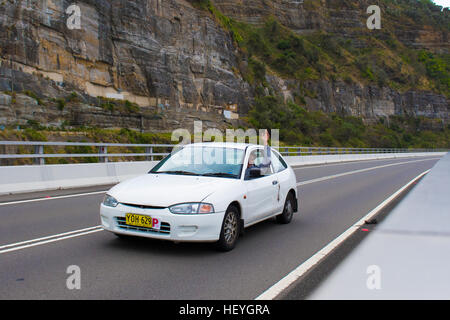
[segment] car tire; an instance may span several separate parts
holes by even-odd
[[[216,244],[216,248],[221,251],[228,251],[232,250],[235,246],[240,233],[240,228],[239,213],[238,209],[234,206],[230,206],[227,210],[224,217],[221,229],[219,241]]]
[[[293,217],[294,209],[294,198],[292,194],[293,193],[289,193],[287,197],[284,205],[282,214],[276,216],[277,223],[286,224],[290,223]]]

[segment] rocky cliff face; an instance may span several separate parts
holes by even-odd
[[[81,10],[81,30],[69,30],[66,25],[68,16],[65,12],[72,1],[33,0],[29,1],[7,1],[0,4],[0,38],[1,62],[5,71],[0,86],[0,90],[11,91],[29,85],[8,77],[8,68],[39,76],[44,80],[53,80],[62,90],[69,85],[91,96],[120,97],[143,106],[159,106],[170,111],[184,109],[218,115],[216,120],[223,120],[223,111],[228,109],[231,119],[237,111],[237,106],[242,110],[248,108],[249,86],[232,72],[238,63],[232,41],[228,34],[218,26],[205,13],[195,9],[187,2],[181,0],[97,1],[76,1]]]
[[[449,31],[432,28],[428,24],[417,21],[405,23],[400,23],[396,17],[399,11],[395,8],[387,7],[380,0],[376,3],[370,0],[350,1],[322,0],[300,0],[296,1],[286,0],[230,0],[226,1],[212,0],[215,5],[226,15],[238,20],[253,24],[262,24],[267,16],[273,16],[285,26],[299,34],[303,34],[318,31],[322,31],[343,36],[357,42],[358,36],[369,32],[365,25],[369,15],[365,12],[370,5],[377,4],[382,8],[382,25],[394,26],[393,31],[400,41],[412,47],[429,49],[441,53],[450,53]],[[411,10],[415,10],[412,0],[411,2]],[[440,11],[438,6],[434,10]]]
[[[324,80],[318,81],[307,81],[302,84],[303,89],[301,89],[298,81],[282,80],[276,77],[269,76],[268,78],[273,88],[284,95],[284,98],[294,100],[294,93],[305,89],[314,94],[305,97],[305,102],[309,110],[320,110],[329,113],[333,113],[345,114],[363,118],[368,122],[372,122],[380,118],[386,118],[393,115],[421,116],[429,118],[441,118],[443,123],[448,123],[449,117],[449,101],[445,96],[434,94],[430,92],[409,90],[403,94],[387,87],[367,86],[355,83],[351,84],[339,81],[333,82]]]
[[[388,117],[392,115],[398,115],[421,116],[432,118],[438,118],[448,121],[449,113],[449,107],[448,100],[443,96],[421,91],[409,91],[405,93],[400,93],[392,89],[386,87],[380,88],[376,86],[361,86],[356,84],[350,85],[345,83],[313,82],[306,85],[319,94],[313,98],[306,97],[308,104],[315,107],[316,109],[347,114],[368,119],[377,119],[381,117]]]
[[[239,115],[246,115],[254,96],[253,88],[243,80],[239,72],[240,56],[231,37],[207,12],[194,8],[191,3],[183,0],[80,0],[75,3],[81,8],[81,29],[70,30],[66,24],[69,15],[65,11],[73,2],[65,0],[6,0],[0,3],[0,91],[31,91],[47,99],[45,105],[35,105],[32,99],[9,99],[4,94],[0,102],[0,124],[24,123],[31,118],[57,125],[65,121],[70,123],[111,127],[127,126],[144,130],[164,130],[185,126],[197,119],[207,120],[209,125],[220,127],[238,124]],[[371,119],[384,115],[406,113],[448,119],[448,100],[443,96],[427,92],[409,92],[402,94],[389,89],[325,81],[313,81],[306,84],[316,92],[316,96],[307,99],[307,108],[329,111],[341,111]],[[226,1],[213,1],[226,15],[252,23],[259,23],[266,15],[274,15],[285,25],[298,33],[340,28],[348,37],[354,37],[365,21],[361,14],[365,1],[357,5],[352,1],[324,1],[310,2],[279,0],[230,0]],[[447,34],[423,29],[413,33],[399,30],[405,42],[445,52],[449,48]],[[138,113],[125,115],[99,108],[91,98],[99,96],[123,99],[142,106]],[[276,91],[288,98],[297,84],[269,75],[268,80]],[[62,110],[50,98],[65,97],[73,91],[83,93],[84,98],[78,103],[69,105]]]

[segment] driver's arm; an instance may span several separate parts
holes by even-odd
[[[271,151],[269,146],[267,145],[265,145],[263,153],[263,160],[259,165],[258,167],[260,168],[262,176],[263,175],[270,175],[271,173],[270,167],[271,163],[271,157],[270,159],[271,153]]]
[[[266,168],[270,166],[271,162],[271,152],[270,148],[268,144],[269,136],[267,129],[266,129],[263,136],[264,144],[263,158],[263,162],[261,163],[261,167],[265,167]]]
[[[271,162],[271,150],[269,146],[267,145],[264,146],[263,157],[263,162],[261,164],[262,167],[266,167],[270,166]]]

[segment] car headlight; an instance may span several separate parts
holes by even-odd
[[[103,205],[111,207],[116,207],[119,203],[115,198],[107,194],[104,199],[103,201]]]
[[[214,208],[212,204],[206,203],[182,203],[184,204],[180,204],[174,205],[169,207],[170,212],[174,213],[175,214],[207,214],[214,213]]]

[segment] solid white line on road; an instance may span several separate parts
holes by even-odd
[[[359,163],[379,162],[384,161],[395,161],[404,160],[407,158],[399,158],[395,159],[389,158],[385,158],[387,159],[380,159],[364,160],[360,160],[344,162],[340,162],[332,163],[334,162],[329,163],[313,165],[291,165],[294,171],[300,170],[304,170],[312,168],[316,168],[334,166],[353,165],[358,162]],[[441,157],[437,158],[433,157],[435,158],[428,158],[425,160],[430,160],[441,159],[439,158]]]
[[[15,247],[24,245],[36,242],[47,240],[54,238],[61,237],[77,233],[80,233],[97,229],[101,228],[101,225],[96,226],[67,232],[59,234],[48,236],[20,242],[4,245],[0,246],[0,250],[12,247]]]
[[[108,191],[106,190],[102,191],[83,193],[66,195],[50,197],[33,199],[8,202],[0,203],[0,206],[10,205],[27,203],[32,202],[44,201],[62,199],[76,197],[94,195],[105,193]]]
[[[291,272],[264,292],[254,299],[257,300],[273,300],[281,293],[324,258],[334,249],[362,226],[365,224],[365,221],[369,220],[400,194],[411,185],[430,171],[431,169],[422,173],[413,179],[389,197],[340,235]]]
[[[300,186],[309,184],[319,182],[326,180],[332,179],[348,175],[365,172],[369,171],[388,167],[405,164],[417,162],[429,161],[434,160],[438,160],[436,159],[421,159],[423,160],[418,160],[402,162],[390,164],[379,166],[362,169],[342,173],[334,175],[327,176],[310,180],[299,182],[298,181],[297,186]]]
[[[0,254],[19,250],[36,246],[54,242],[85,235],[105,230],[103,228],[99,227],[93,227],[94,229],[89,231],[76,233],[77,231],[72,232],[72,234],[63,236],[59,235],[55,235],[47,238],[53,238],[51,239],[42,241],[34,242],[38,240],[37,239],[28,241],[29,244],[19,246],[15,246],[11,248],[7,249],[0,250]],[[10,247],[18,244],[12,244],[10,245],[6,245]]]

